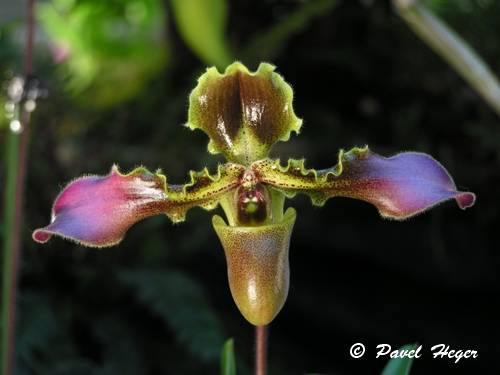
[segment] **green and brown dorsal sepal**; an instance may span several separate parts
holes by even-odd
[[[253,162],[267,157],[272,146],[279,141],[287,141],[292,131],[299,132],[302,122],[295,114],[292,106],[293,96],[293,90],[275,70],[274,66],[267,63],[261,63],[256,72],[250,72],[241,62],[235,62],[226,68],[223,75],[214,67],[209,68],[199,79],[198,84],[190,95],[188,118],[187,126],[191,129],[202,129],[210,138],[208,148],[211,153],[221,153],[230,161],[249,166]]]

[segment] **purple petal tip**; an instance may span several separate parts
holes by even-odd
[[[474,205],[475,203],[476,198],[475,194],[468,192],[463,192],[465,193],[460,193],[456,198],[456,200],[460,208],[465,210],[466,209]]]
[[[165,190],[165,181],[159,176],[153,175],[141,168],[137,169],[126,175],[121,175],[115,165],[108,176],[86,176],[73,181],[59,194],[53,206],[51,223],[47,226],[34,231],[32,237],[36,242],[45,243],[54,235],[69,239],[83,245],[94,247],[112,246],[120,242],[128,228],[138,221],[146,217],[163,212],[168,202]]]
[[[46,231],[42,228],[43,229],[38,229],[34,231],[32,236],[35,241],[39,243],[46,243],[52,236],[53,235]]]

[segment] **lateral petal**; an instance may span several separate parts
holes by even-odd
[[[240,170],[237,166],[230,164],[219,166],[217,175],[211,176],[206,169],[201,172],[191,172],[191,181],[184,185],[167,186],[165,176],[159,173],[152,173],[144,168],[138,168],[128,174],[121,174],[115,165],[107,176],[87,176],[79,178],[69,184],[57,197],[52,210],[51,223],[47,226],[34,231],[33,240],[45,244],[54,234],[91,247],[103,247],[112,246],[120,242],[128,229],[137,222],[149,216],[165,213],[175,222],[183,220],[188,209],[195,206],[211,209],[216,207],[219,197],[236,186]]]
[[[413,216],[447,200],[454,198],[461,209],[466,209],[475,203],[475,194],[468,192],[458,191],[451,176],[439,162],[427,154],[415,152],[400,153],[388,158],[376,154],[366,148],[355,148],[347,152],[340,151],[338,163],[335,167],[323,170],[308,169],[304,167],[304,160],[289,160],[288,165],[284,167],[276,160],[264,160],[256,162],[252,165],[260,181],[271,185],[282,190],[291,197],[296,193],[307,193],[315,205],[323,205],[327,199],[337,196],[359,199],[374,204],[384,218],[403,219]]]

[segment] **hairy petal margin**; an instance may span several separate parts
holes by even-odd
[[[240,172],[239,168],[231,164],[219,166],[217,175],[211,176],[206,169],[201,172],[190,172],[191,181],[184,185],[167,185],[165,176],[159,173],[152,173],[144,168],[138,168],[128,174],[121,174],[115,165],[107,176],[87,176],[76,179],[64,188],[55,201],[52,209],[51,222],[48,226],[35,230],[33,234],[33,240],[45,244],[54,234],[69,239],[86,246],[95,247],[103,247],[112,246],[120,242],[128,229],[137,222],[152,215],[165,214],[174,222],[183,221],[188,208],[200,206],[206,209],[216,208],[218,197],[236,186]]]
[[[309,194],[314,205],[323,205],[327,199],[337,196],[359,199],[375,205],[383,217],[401,220],[413,216],[447,200],[454,198],[461,209],[466,209],[475,203],[475,194],[468,192],[458,191],[451,176],[439,162],[427,154],[415,152],[403,152],[390,157],[383,157],[372,152],[366,148],[354,148],[348,152],[340,151],[338,163],[335,167],[323,170],[308,169],[304,167],[304,160],[290,160],[285,167],[281,166],[278,160],[264,160],[255,162],[252,166],[260,181],[282,190],[289,196],[299,193]]]

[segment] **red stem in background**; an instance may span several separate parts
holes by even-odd
[[[255,331],[256,348],[255,359],[255,375],[266,375],[267,355],[267,326],[256,326]]]
[[[17,168],[15,184],[14,207],[14,211],[11,236],[12,240],[10,249],[5,247],[4,251],[9,253],[9,278],[7,288],[3,290],[8,294],[6,301],[8,305],[4,312],[7,315],[4,320],[5,324],[4,329],[6,330],[3,351],[3,375],[10,375],[14,373],[15,355],[14,349],[15,343],[15,328],[18,274],[18,267],[21,251],[21,239],[23,216],[25,178],[30,126],[30,113],[21,108],[21,123],[22,127],[19,142]],[[34,6],[35,0],[27,0],[26,29],[26,40],[24,62],[24,72],[25,80],[28,80],[33,71],[33,49],[34,27]]]

